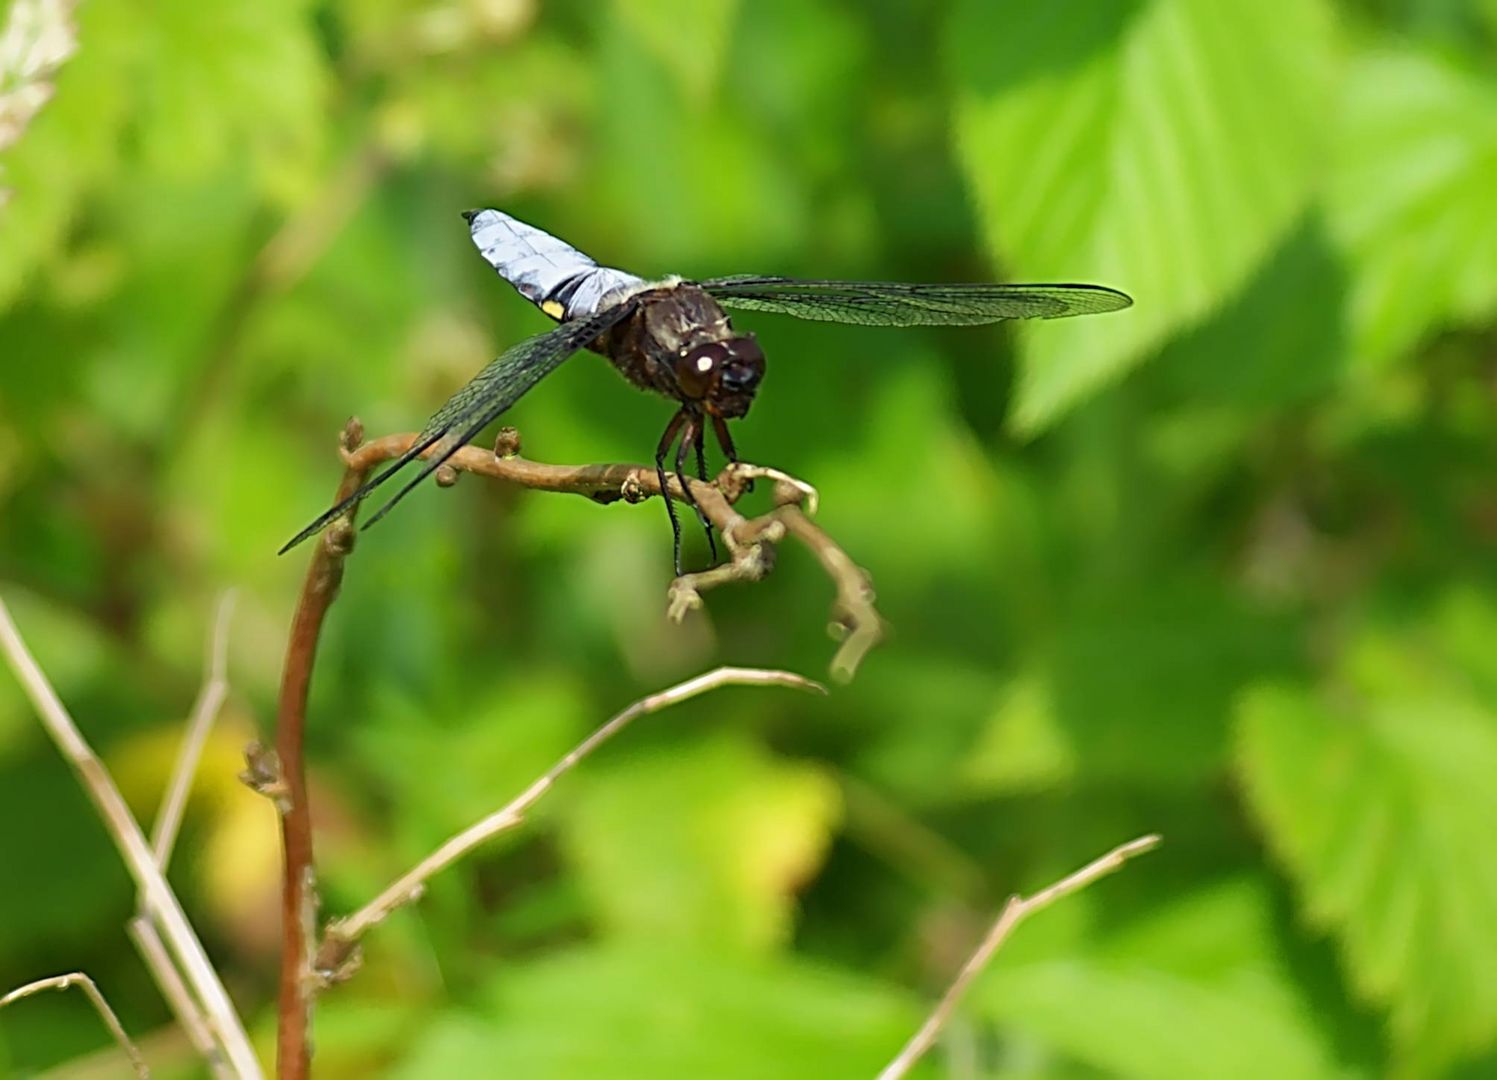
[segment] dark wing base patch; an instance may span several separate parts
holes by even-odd
[[[424,454],[429,454],[420,472],[363,524],[366,529],[382,518],[398,502],[562,362],[629,315],[635,306],[631,300],[586,319],[567,323],[547,333],[526,340],[500,355],[450,398],[428,421],[413,446],[372,479],[314,520],[280,549],[281,555],[315,535],[368,496],[408,463]]]

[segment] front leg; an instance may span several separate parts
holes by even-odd
[[[704,483],[708,483],[708,477],[705,450],[705,439],[706,425],[699,420],[695,425],[693,443],[697,468],[697,478]],[[714,529],[710,519],[698,508],[698,514],[709,544],[710,561],[714,566],[718,561],[718,553],[715,541]]]
[[[714,414],[712,418],[714,430],[718,441],[729,463],[735,463],[739,460],[737,455],[735,446],[725,420],[722,416]]]
[[[673,533],[673,563],[676,577],[680,577],[683,573],[681,558],[682,545],[680,525],[669,490],[668,475],[665,466],[665,461],[676,438],[687,418],[687,414],[684,408],[677,412],[667,426],[657,446],[655,463],[661,496],[665,504]]]
[[[736,449],[724,417],[714,414],[712,418],[714,430],[718,441],[729,463],[737,463],[739,460]],[[752,493],[754,489],[754,481],[750,478],[743,487],[746,492]]]
[[[701,415],[694,413],[688,413],[675,458],[675,473],[682,490],[684,499],[694,510],[708,537],[712,560],[716,562],[717,554],[710,521],[698,505],[685,473],[686,455],[690,446],[701,447],[703,428]],[[699,465],[704,465],[704,461],[699,458]]]

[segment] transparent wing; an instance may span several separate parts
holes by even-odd
[[[744,310],[774,312],[811,320],[875,326],[976,325],[1017,318],[1052,318],[1109,312],[1132,305],[1129,295],[1103,286],[1080,284],[934,284],[809,280],[778,277],[741,276],[712,279],[699,284],[726,307]]]
[[[362,526],[368,529],[431,473],[572,354],[587,345],[634,310],[630,301],[586,319],[567,323],[550,332],[524,341],[499,356],[458,391],[430,418],[411,448],[359,489],[314,520],[280,549],[282,554],[323,530],[326,526],[368,496],[412,460],[430,452],[418,473]]]

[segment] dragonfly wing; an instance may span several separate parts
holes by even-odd
[[[599,266],[595,260],[548,233],[494,209],[465,212],[475,246],[496,272],[548,315],[557,320],[584,318],[600,312],[615,295],[644,283],[642,278],[616,269]]]
[[[364,524],[365,529],[385,515],[401,499],[560,364],[631,313],[635,304],[628,301],[586,319],[565,323],[552,331],[517,344],[486,366],[432,416],[410,448],[375,477],[313,521],[281,549],[282,554],[316,534],[369,495],[415,458],[428,455],[420,471]]]
[[[700,286],[727,308],[788,314],[803,319],[876,326],[976,325],[1017,318],[1053,318],[1113,311],[1132,305],[1129,295],[1103,286],[1080,284],[933,284],[808,280],[779,277],[740,276],[710,279]]]

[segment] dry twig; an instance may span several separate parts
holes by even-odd
[[[204,680],[192,708],[185,733],[152,832],[152,847],[158,863],[164,871],[168,865],[203,748],[228,692],[227,668],[228,625],[237,599],[235,591],[230,588],[219,597],[205,661]]]
[[[237,1080],[237,1075],[220,1049],[209,1020],[167,950],[156,924],[148,914],[140,913],[132,917],[126,925],[126,931],[193,1047],[214,1075],[221,1080]]]
[[[200,1001],[221,1049],[241,1077],[258,1077],[262,1072],[237,1013],[192,927],[163,874],[141,830],[109,774],[82,735],[22,640],[5,604],[0,599],[0,647],[47,730],[79,778],[122,857],[153,920],[161,927],[165,943]]]
[[[425,868],[419,867],[363,911],[330,930],[330,950],[343,956],[314,956],[318,908],[303,749],[309,686],[322,625],[341,582],[345,561],[353,545],[356,507],[317,538],[289,636],[278,709],[274,757],[260,751],[249,769],[259,790],[273,791],[281,813],[283,845],[282,936],[277,1052],[279,1074],[285,1080],[304,1080],[310,1069],[310,1013],[312,997],[325,977],[318,972],[343,970],[359,934],[418,891],[424,878],[475,844],[518,821],[499,813],[444,845]],[[700,602],[700,592],[726,581],[760,580],[772,567],[775,544],[793,534],[814,551],[837,585],[836,619],[847,633],[832,667],[836,676],[846,679],[883,632],[864,573],[800,511],[803,501],[814,505],[814,490],[792,478],[742,465],[728,466],[713,483],[670,476],[663,492],[656,470],[643,465],[615,464],[568,467],[531,462],[519,456],[519,435],[511,428],[503,428],[492,451],[462,447],[435,473],[438,484],[449,485],[460,472],[472,472],[536,490],[582,494],[600,503],[639,502],[653,494],[686,501],[682,483],[688,484],[696,505],[722,534],[730,554],[729,563],[705,574],[687,575],[673,583],[668,610],[678,620]],[[362,424],[351,419],[339,440],[346,468],[334,500],[341,501],[358,488],[376,466],[401,456],[419,437],[413,434],[391,435],[364,444]],[[732,506],[756,475],[776,480],[777,506],[761,518],[745,519]],[[556,777],[551,774],[533,794],[537,798]]]
[[[184,736],[152,832],[152,848],[161,871],[166,872],[203,748],[228,692],[227,669],[228,626],[237,598],[232,588],[220,595],[206,653],[203,682],[191,710]],[[127,923],[127,931],[192,1044],[217,1078],[231,1078],[235,1075],[218,1048],[207,1019],[166,950],[157,927],[146,910],[143,896],[140,911]]]
[[[843,639],[830,667],[839,682],[851,679],[863,657],[883,636],[883,624],[875,608],[868,575],[807,515],[815,511],[816,493],[813,487],[778,471],[737,462],[726,467],[712,483],[686,478],[696,503],[726,541],[729,561],[704,572],[684,575],[672,583],[667,603],[670,617],[679,622],[691,609],[702,606],[701,593],[728,582],[762,580],[773,567],[775,548],[787,535],[798,540],[814,553],[837,589],[832,621]],[[619,501],[637,502],[662,493],[655,468],[636,464],[556,466],[520,458],[518,434],[505,427],[493,452],[472,447],[462,448],[445,463],[454,472],[469,472],[511,482],[529,489],[579,494],[604,504]],[[344,454],[350,474],[365,475],[377,465],[402,455],[418,437],[410,433],[383,437]],[[756,477],[774,480],[774,507],[761,517],[745,518],[733,506]],[[686,501],[677,476],[667,474],[667,495],[679,501]]]
[[[1012,896],[979,946],[966,963],[922,1026],[895,1058],[879,1075],[879,1080],[898,1080],[906,1075],[919,1059],[933,1044],[971,982],[986,966],[1010,934],[1024,919],[1058,900],[1087,886],[1099,878],[1120,869],[1128,859],[1152,850],[1160,843],[1159,835],[1147,835],[1117,847],[1079,870],[1028,898]]]
[[[116,1042],[127,1056],[136,1075],[148,1079],[150,1073],[142,1054],[129,1037],[112,1008],[89,976],[81,971],[41,979],[19,987],[0,997],[0,1008],[37,993],[49,990],[66,990],[76,986],[82,990]]]
[[[448,840],[355,913],[328,925],[316,969],[333,983],[357,964],[357,943],[364,933],[402,906],[419,898],[429,879],[490,838],[521,824],[534,804],[567,772],[638,717],[653,713],[726,685],[780,686],[825,693],[820,684],[786,671],[721,667],[636,701],[605,723],[508,804]]]

